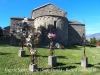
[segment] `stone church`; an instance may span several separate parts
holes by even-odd
[[[85,25],[77,21],[73,20],[68,20],[67,15],[67,13],[65,11],[58,7],[50,3],[46,4],[37,8],[36,8],[33,10],[32,11],[30,17],[29,19],[28,17],[29,24],[27,25],[34,25],[36,29],[37,28],[40,26],[43,26],[48,27],[48,25],[52,25],[55,26],[56,30],[56,36],[57,34],[56,41],[57,42],[63,45],[76,44],[82,44],[81,39],[82,36],[85,31]],[[19,17],[21,18],[17,17],[11,17],[10,20],[10,31],[13,29],[20,28],[18,27],[22,22],[23,18]]]

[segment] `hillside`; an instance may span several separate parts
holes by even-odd
[[[96,34],[86,35],[86,39],[90,40],[88,39],[95,37],[96,39],[100,39],[100,33],[94,33]]]

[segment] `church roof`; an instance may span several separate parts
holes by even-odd
[[[85,25],[77,21],[73,20],[69,20],[69,22],[68,20],[69,24],[74,25]]]
[[[34,9],[32,10],[34,11],[42,8],[49,5],[52,5],[56,7],[60,10],[66,13],[66,11],[65,11],[51,3],[46,3],[48,4],[45,4],[41,6]]]

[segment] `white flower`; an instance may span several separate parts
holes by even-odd
[[[32,47],[32,45],[29,41],[27,44],[26,42],[26,46],[28,46]]]
[[[26,41],[29,42],[30,40],[30,38],[26,38]]]
[[[37,54],[37,51],[32,49],[30,51],[31,55],[33,55]]]

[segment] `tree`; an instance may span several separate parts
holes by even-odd
[[[86,41],[86,45],[89,45],[90,43],[87,39]]]
[[[3,36],[3,30],[0,26],[0,37]]]
[[[97,41],[95,37],[91,38],[90,39],[90,44],[95,45]]]
[[[100,39],[98,39],[97,42],[100,42]]]

